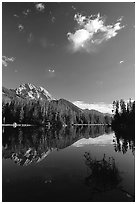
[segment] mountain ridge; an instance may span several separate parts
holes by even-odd
[[[35,100],[39,99],[40,100],[44,99],[49,101],[54,100],[55,100],[49,92],[44,88],[40,86],[38,87],[30,83],[25,83],[21,85],[16,89],[15,90],[16,94],[17,94],[26,98],[35,99]]]
[[[13,100],[26,102],[25,101],[46,101],[50,102],[55,101],[59,103],[64,104],[64,106],[67,106],[73,110],[77,112],[91,113],[94,114],[100,115],[100,114],[105,116],[109,114],[107,113],[103,113],[97,110],[91,109],[92,110],[86,109],[84,109],[84,110],[75,105],[71,102],[67,100],[62,98],[57,100],[57,99],[54,98],[46,89],[41,86],[36,86],[30,83],[23,83],[23,84],[18,87],[19,88],[13,89],[8,89],[4,87],[2,87],[2,98],[3,102],[8,103],[9,103]],[[108,115],[110,116],[112,115],[110,114]]]

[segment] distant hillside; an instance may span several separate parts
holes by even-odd
[[[74,111],[78,113],[78,112],[82,112],[84,111],[72,103],[64,99],[59,99],[58,102],[60,104],[64,104],[65,106],[70,108]]]
[[[103,113],[99,111],[93,109],[89,110],[90,109],[85,109],[84,111],[85,113],[89,113],[99,115],[105,116],[112,117],[112,114],[108,113]]]

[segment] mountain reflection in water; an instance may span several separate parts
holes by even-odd
[[[39,202],[58,201],[68,202],[77,201],[77,202],[84,201],[134,201],[134,158],[135,146],[134,137],[119,133],[112,132],[111,128],[104,126],[93,126],[85,127],[76,127],[57,129],[34,128],[30,127],[18,128],[7,127],[3,128],[2,145],[3,168],[2,175],[3,180],[2,185],[2,189],[3,201],[12,202],[16,201],[21,202],[35,201]],[[91,157],[85,156],[84,158],[85,152],[89,152]],[[115,164],[111,159],[109,162],[109,158],[114,158]],[[98,171],[93,171],[93,167],[94,169],[98,168]],[[105,153],[106,159],[102,157]],[[104,162],[109,165],[105,166],[104,167]],[[100,178],[97,174],[103,175]],[[104,185],[106,185],[105,191],[104,189]],[[110,178],[107,180],[108,177],[110,174]],[[85,161],[86,158],[88,162]]]
[[[105,138],[109,139],[104,136],[112,131],[110,127],[99,126],[81,127],[76,127],[57,129],[53,129],[37,128],[39,129],[27,127],[23,128],[15,128],[9,127],[3,128],[3,137],[2,141],[3,147],[3,151],[2,155],[4,159],[11,158],[16,163],[20,165],[27,165],[33,162],[39,162],[45,158],[51,151],[56,150],[63,149],[70,145],[74,144],[74,146],[81,146],[87,144],[94,144],[94,140],[96,143],[101,142],[105,145]],[[115,137],[113,137],[113,140],[110,137],[111,144],[113,141],[115,151],[120,152],[126,153],[127,149],[132,149],[133,155],[135,150],[135,142],[133,138],[128,139],[130,138],[124,137],[115,132]],[[91,139],[96,138],[98,139]]]
[[[3,158],[8,159],[6,158],[11,158],[16,163],[20,165],[27,165],[33,162],[39,162],[45,158],[51,151],[56,150],[63,149],[71,145],[82,138],[95,138],[102,134],[107,133],[107,134],[111,132],[111,128],[104,127],[102,126],[88,127],[84,127],[80,126],[82,127],[76,127],[57,129],[49,129],[41,128],[37,129],[28,127],[22,128],[15,128],[9,127],[3,128],[3,141],[2,139],[3,147]]]

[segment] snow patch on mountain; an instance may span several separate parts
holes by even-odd
[[[44,88],[40,86],[39,88],[42,93],[49,98],[52,98],[51,94],[45,89]]]
[[[35,98],[30,91],[29,93],[28,91],[28,94],[30,98],[35,99]]]
[[[57,100],[55,99],[54,99],[50,93],[44,88],[40,86],[41,87],[38,87],[32,84],[28,83],[27,84],[23,84],[19,86],[20,87],[15,90],[17,92],[15,93],[23,97],[37,100],[37,99],[44,100],[44,99],[49,101],[53,100]]]
[[[37,88],[33,85],[29,83],[28,84],[29,88],[32,89],[34,88],[35,89]]]

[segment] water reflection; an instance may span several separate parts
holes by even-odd
[[[37,129],[29,127],[21,128],[15,128],[9,127],[3,128],[3,137],[2,141],[3,147],[3,154],[2,154],[4,159],[10,158],[16,163],[20,165],[27,165],[33,162],[39,162],[42,160],[50,153],[54,150],[64,149],[65,147],[69,146],[82,138],[95,138],[105,133],[110,133],[112,128],[108,128],[103,126],[88,127],[84,127],[80,126],[82,127],[76,127],[57,129],[49,129],[41,128]]]
[[[19,201],[30,201],[32,202],[37,201],[41,202],[50,201],[63,201],[65,202],[78,201],[134,201],[134,158],[130,152],[123,156],[123,154],[115,152],[115,148],[119,140],[126,141],[120,135],[111,131],[111,128],[101,126],[89,127],[80,127],[75,127],[59,129],[46,129],[42,128],[36,129],[31,127],[17,128],[7,127],[3,128],[3,137],[2,141],[3,149],[3,201]],[[83,145],[79,147],[75,145],[81,140]],[[91,152],[91,157],[86,153],[84,161],[83,157],[85,152]],[[118,186],[122,186],[124,190],[116,188]],[[126,147],[130,148],[129,145],[125,145]],[[112,161],[114,157],[116,162]],[[105,153],[106,157],[102,158]],[[64,151],[57,151],[62,149]],[[120,180],[122,176],[122,182]]]
[[[120,173],[115,163],[115,159],[113,157],[109,157],[107,160],[105,153],[102,159],[100,160],[93,159],[90,154],[91,153],[85,152],[84,156],[86,160],[85,159],[85,164],[88,166],[91,171],[90,170],[90,174],[85,180],[86,184],[91,186],[92,188],[92,192],[101,192],[109,190],[111,190],[114,188],[116,188],[121,181]]]
[[[89,152],[85,152],[84,156],[85,158],[85,163],[89,170],[90,170],[87,177],[85,179],[85,183],[89,188],[90,186],[91,194],[90,200],[92,201],[96,200],[97,197],[100,197],[100,196],[102,192],[104,196],[106,194],[103,193],[113,192],[117,192],[116,194],[117,198],[114,198],[119,200],[119,192],[121,197],[121,194],[123,194],[125,202],[127,197],[128,198],[132,200],[129,201],[133,201],[135,200],[134,195],[133,195],[125,190],[122,186],[118,185],[121,183],[122,179],[121,173],[118,168],[113,157],[106,157],[105,153],[103,157],[101,160],[97,160],[95,157],[94,160]],[[106,201],[108,200],[104,197],[105,200],[104,201]],[[113,198],[112,196],[111,200],[113,201]],[[101,200],[103,202],[102,197]]]
[[[20,165],[27,165],[33,162],[40,162],[54,150],[64,149],[65,148],[75,143],[83,138],[89,139],[90,138],[95,138],[99,136],[104,134],[108,134],[111,132],[111,128],[106,127],[102,126],[95,126],[85,127],[79,126],[81,127],[76,127],[57,129],[49,129],[41,128],[37,129],[29,127],[21,128],[15,128],[9,127],[3,128],[3,138],[2,142],[3,146],[3,158],[8,159],[6,158],[11,158],[14,162]],[[126,153],[128,149],[131,149],[134,156],[135,148],[135,142],[134,137],[128,136],[124,134],[124,135],[119,132],[115,132],[115,136],[113,140],[114,148],[116,152],[121,152],[124,154]]]
[[[134,156],[135,154],[135,133],[131,131],[132,132],[125,133],[124,131],[124,133],[120,131],[116,130],[118,131],[115,131],[115,139],[113,140],[114,144],[114,148],[116,152],[120,152],[124,154],[126,153],[129,148],[132,152]]]

